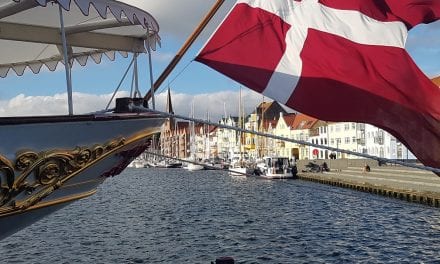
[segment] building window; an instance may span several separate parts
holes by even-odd
[[[344,125],[344,130],[346,131],[350,129],[350,124],[348,123]]]
[[[345,143],[348,144],[350,143],[350,138],[348,137],[345,138]]]
[[[330,140],[330,144],[333,145],[334,145],[334,141],[335,142],[333,138],[331,139]]]
[[[356,143],[356,137],[352,137],[352,143]]]
[[[327,142],[327,138],[324,139],[324,144],[327,145],[328,143]]]
[[[351,126],[354,131],[356,128],[356,123],[352,123],[352,126]]]

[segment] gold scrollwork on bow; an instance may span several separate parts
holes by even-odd
[[[11,161],[0,154],[0,214],[15,210],[25,209],[35,204],[58,188],[65,182],[71,178],[74,173],[88,166],[95,161],[109,152],[125,144],[125,138],[119,138],[110,141],[102,145],[95,145],[91,147],[77,147],[72,150],[57,150],[43,151],[38,153],[30,150],[24,150],[17,153],[15,161]],[[16,201],[17,196],[25,193],[28,197]]]

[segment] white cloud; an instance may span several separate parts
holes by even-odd
[[[49,96],[27,96],[23,94],[20,94],[9,100],[4,100],[0,101],[0,116],[4,117],[7,116],[24,116],[47,115],[64,115],[68,113],[67,102],[67,93],[62,93]],[[73,93],[74,110],[75,114],[82,114],[96,111],[104,109],[110,99],[112,94],[97,95],[81,93]],[[118,92],[117,97],[127,96],[128,92]]]
[[[190,116],[191,106],[194,100],[195,118],[205,119],[209,111],[211,121],[218,121],[224,114],[226,109],[226,115],[238,116],[238,111],[239,91],[219,91],[221,92],[208,93],[193,95],[181,93],[172,93],[172,102],[175,113],[184,116]],[[64,115],[68,113],[67,106],[67,96],[65,92],[51,96],[28,96],[21,94],[9,100],[0,101],[0,116],[24,116],[47,115]],[[105,108],[112,94],[107,94],[99,95],[80,93],[73,93],[74,109],[75,114],[81,114],[99,111]],[[246,115],[255,110],[256,106],[262,102],[263,96],[250,90],[243,89],[242,94],[242,99]],[[165,111],[166,93],[166,92],[156,95],[157,109]],[[123,97],[129,94],[126,92],[119,92],[116,97]],[[264,101],[269,101],[266,97]]]
[[[122,2],[126,2],[145,10],[155,17],[160,26],[160,35],[172,35],[180,38],[188,36],[214,4],[217,1],[211,0],[159,0],[125,0]],[[212,23],[210,23],[206,32],[212,32],[212,31],[224,17],[235,2],[236,1],[225,1],[218,13],[213,19]]]
[[[191,106],[194,101],[195,118],[206,119],[208,111],[212,121],[218,121],[223,116],[226,110],[226,115],[238,116],[239,91],[219,91],[219,92],[199,94],[197,95],[193,95],[181,93],[171,93],[173,108],[175,113],[180,115],[189,116],[191,111]],[[242,101],[244,106],[245,114],[248,114],[255,110],[256,106],[261,103],[263,98],[261,94],[246,89],[242,91]],[[157,108],[163,111],[165,108],[166,93],[162,93],[157,96]],[[267,97],[264,101],[269,101]]]

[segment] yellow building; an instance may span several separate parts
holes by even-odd
[[[307,142],[310,134],[314,127],[318,124],[318,120],[315,118],[300,113],[298,114],[287,114],[285,115],[281,114],[276,126],[273,132],[274,135],[291,139]],[[281,140],[276,140],[274,147],[274,154],[280,156],[291,158],[300,159],[309,159],[309,154],[310,148],[304,144],[300,144]]]
[[[259,132],[263,133],[267,132],[267,127],[264,126],[268,124],[274,125],[272,121],[277,120],[280,114],[287,114],[286,110],[277,102],[273,101],[271,102],[263,102],[256,107],[255,111],[248,116],[245,121],[245,129]],[[265,156],[263,155],[268,155],[265,150],[267,150],[266,144],[267,140],[264,138],[253,134],[245,133],[244,136],[245,147],[244,145],[245,150],[251,158],[257,158]]]

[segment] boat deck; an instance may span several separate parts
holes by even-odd
[[[151,117],[159,117],[159,114],[145,112],[143,113],[122,113],[100,114],[74,115],[71,116],[67,115],[45,116],[29,116],[5,117],[0,117],[0,125],[24,124],[35,123],[48,123],[73,122],[96,121],[105,121],[125,119],[131,119]]]

